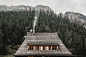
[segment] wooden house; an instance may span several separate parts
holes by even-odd
[[[74,56],[72,54],[65,46],[58,36],[57,32],[51,33],[46,32],[42,33],[44,32],[40,33],[42,32],[35,33],[35,35],[32,34],[34,33],[27,32],[27,37],[26,38],[19,48],[14,55],[16,57],[52,57],[65,56]]]

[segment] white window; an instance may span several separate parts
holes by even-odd
[[[28,47],[29,49],[29,46]]]
[[[43,46],[41,46],[41,50],[43,50]]]
[[[47,45],[47,50],[49,50],[49,47]]]
[[[57,49],[58,51],[58,47],[57,45]]]
[[[37,46],[35,46],[35,50],[37,50]]]

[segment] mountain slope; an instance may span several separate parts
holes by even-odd
[[[83,38],[86,38],[86,30],[81,26],[79,26],[73,23],[70,23],[68,19],[64,18],[58,18],[56,14],[49,15],[43,12],[40,12],[38,21],[36,25],[35,31],[38,32],[58,32],[58,34],[60,38],[66,46],[68,48],[69,48],[72,53],[76,55],[83,55],[83,50],[82,51],[83,47],[81,46],[84,46],[83,41],[84,43]],[[10,47],[14,49],[15,49],[14,46],[14,45],[21,44],[23,39],[24,39],[23,36],[27,34],[25,33],[30,30],[31,28],[32,30],[32,24],[33,24],[32,22],[34,18],[35,13],[30,11],[31,12],[25,11],[16,12],[12,11],[13,12],[7,11],[9,12],[0,12],[0,19],[2,19],[2,29],[3,27],[2,31],[3,35],[2,41],[3,40],[2,44],[6,45],[8,48],[10,44],[12,46],[14,47]],[[9,54],[10,53],[11,55],[11,51],[9,49],[5,48],[6,51],[4,51],[1,49],[2,51],[7,53]],[[39,5],[37,8],[40,9]],[[86,51],[86,47],[85,49],[84,51]],[[1,48],[3,48],[2,46]]]
[[[27,10],[25,9],[29,10],[31,8],[28,6],[21,5],[17,6],[10,6],[4,5],[0,5],[0,11],[16,11]]]
[[[69,19],[73,18],[71,19],[76,19],[77,22],[78,20],[82,22],[83,24],[86,19],[86,15],[85,17],[84,15],[80,13],[71,12],[67,12],[64,14],[69,16],[68,17]]]
[[[47,11],[54,11],[52,9],[47,6],[39,5],[38,4],[35,8],[35,10],[39,10],[38,11],[42,10],[43,11],[44,9],[45,13]]]
[[[36,10],[37,11],[44,10],[46,13],[47,10],[52,11],[53,11],[50,7],[41,5],[37,5],[36,7],[26,6],[25,5],[13,6],[1,5],[0,6],[0,11],[20,11],[25,10],[29,11],[31,7],[31,10]]]

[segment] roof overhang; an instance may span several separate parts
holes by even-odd
[[[76,56],[78,55],[73,55],[69,54],[71,55],[67,54],[58,54],[56,55],[13,55],[16,56]]]
[[[36,45],[42,45],[47,46],[45,45],[51,46],[55,45],[53,46],[60,46],[56,43],[41,43],[43,44],[39,43],[27,43],[27,45],[33,45],[31,46]]]

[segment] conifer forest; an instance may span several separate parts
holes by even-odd
[[[57,15],[55,13],[47,11],[47,12],[42,11],[40,10],[39,18],[38,19],[36,25],[36,32],[57,32],[59,36],[59,37],[68,49],[73,55],[77,55],[78,57],[82,57],[86,56],[85,53],[86,55],[86,29],[82,26],[72,23],[70,23],[70,21],[67,17],[63,18],[62,18],[61,14],[58,18]],[[0,55],[3,55],[14,54],[19,47],[21,45],[25,38],[23,37],[28,34],[26,33],[30,31],[30,29],[34,28],[33,27],[33,25],[35,13],[34,9],[33,11],[29,10],[30,11],[24,10],[26,11],[6,11],[8,12],[1,11],[0,14]]]

